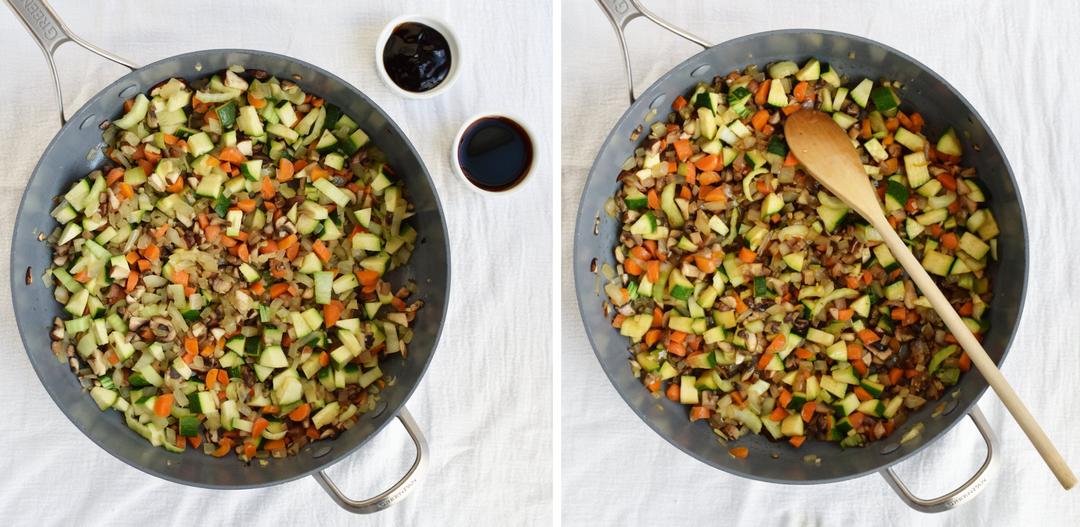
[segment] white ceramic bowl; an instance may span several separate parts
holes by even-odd
[[[431,98],[447,90],[456,80],[463,65],[462,47],[449,25],[439,19],[430,16],[409,14],[397,17],[388,22],[377,39],[375,47],[375,66],[378,74],[383,83],[393,92],[405,98],[420,99]],[[397,26],[407,22],[414,22],[426,25],[434,29],[443,35],[449,45],[450,55],[450,69],[445,79],[437,86],[429,90],[421,92],[415,92],[403,89],[392,80],[386,70],[383,60],[383,52],[390,35]]]
[[[503,112],[483,112],[475,115],[466,120],[456,133],[450,149],[450,165],[453,171],[469,188],[478,193],[486,195],[504,195],[512,193],[523,187],[532,176],[536,168],[538,159],[540,155],[535,135],[526,122],[516,115]],[[511,187],[501,190],[489,190],[481,188],[466,177],[458,158],[458,150],[463,136],[470,126],[479,120],[488,117],[500,117],[512,120],[523,129],[532,148],[531,159],[524,176],[520,178],[518,182]]]

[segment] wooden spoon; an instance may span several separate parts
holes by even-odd
[[[784,133],[793,154],[804,167],[826,188],[869,222],[883,238],[886,245],[931,304],[980,372],[997,394],[1064,488],[1068,490],[1077,483],[1077,478],[1013,389],[929,275],[888,222],[850,138],[828,115],[816,111],[802,110],[790,115],[784,125]]]

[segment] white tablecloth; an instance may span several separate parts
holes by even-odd
[[[311,478],[267,489],[227,492],[190,488],[153,478],[109,456],[86,439],[57,409],[35,376],[18,341],[8,288],[8,266],[0,266],[0,332],[4,337],[0,383],[9,394],[0,441],[0,512],[4,525],[140,525],[150,521],[212,525],[339,525],[347,522],[386,525],[548,524],[551,516],[551,338],[551,169],[551,7],[543,2],[469,2],[466,10],[461,3],[409,1],[321,2],[318,8],[294,2],[264,0],[230,3],[228,9],[212,9],[209,0],[177,3],[56,1],[54,7],[72,29],[87,40],[141,64],[190,50],[229,47],[261,49],[290,55],[326,68],[363,90],[393,117],[418,148],[431,172],[445,208],[452,245],[453,272],[451,305],[438,352],[408,407],[430,440],[429,472],[404,502],[362,521],[339,509]],[[50,78],[40,51],[6,7],[0,7],[0,98],[0,224],[0,254],[8,255],[17,202],[40,153],[58,128]],[[463,42],[470,62],[449,92],[427,101],[401,100],[380,83],[373,66],[375,36],[390,18],[408,12],[434,15],[448,21]],[[533,179],[515,195],[491,197],[474,193],[450,172],[448,148],[458,127],[469,116],[487,109],[520,114],[537,132],[540,165]],[[392,424],[365,447],[328,471],[346,492],[357,499],[377,492],[402,474],[413,453],[402,427]],[[75,108],[124,71],[74,46],[63,46],[59,60],[69,108]]]
[[[626,406],[605,378],[586,339],[577,311],[568,264],[578,196],[601,142],[627,106],[620,54],[609,23],[592,0],[566,3],[562,14],[563,312],[562,506],[565,525],[977,525],[1077,525],[1080,521],[1080,495],[1063,492],[992,392],[979,402],[998,436],[997,453],[1002,470],[978,498],[957,510],[929,517],[908,509],[877,476],[823,486],[783,486],[740,479],[697,462],[657,436]],[[946,2],[923,0],[886,4],[851,1],[796,2],[645,1],[648,6],[668,20],[714,42],[766,30],[793,27],[832,29],[873,38],[910,54],[944,76],[969,99],[991,126],[1015,169],[1026,209],[1032,249],[1026,311],[1004,372],[1075,469],[1080,469],[1079,404],[1072,387],[1080,376],[1077,343],[1080,336],[1080,280],[1076,278],[1080,209],[1072,201],[1080,134],[1074,122],[1080,106],[1073,92],[1080,83],[1075,57],[1080,38],[1072,24],[1080,15],[1075,2]],[[966,422],[898,470],[918,494],[928,497],[962,483],[984,454],[974,427]],[[642,88],[695,51],[694,47],[642,21],[631,24],[633,62]]]

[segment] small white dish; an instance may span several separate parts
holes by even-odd
[[[375,66],[379,77],[386,86],[396,94],[406,98],[417,99],[424,99],[436,96],[447,90],[456,80],[463,65],[462,46],[448,24],[437,18],[425,15],[407,14],[395,18],[389,21],[378,36],[375,47]],[[444,36],[449,46],[450,54],[450,69],[445,79],[435,87],[427,91],[417,92],[407,90],[397,85],[390,77],[383,60],[384,49],[395,28],[406,22],[415,22],[431,27]]]
[[[539,155],[535,134],[525,121],[518,116],[510,113],[500,112],[485,112],[474,115],[466,120],[455,135],[450,150],[450,165],[453,171],[465,184],[469,188],[475,192],[484,195],[504,195],[513,193],[520,189],[531,177],[536,168]],[[472,125],[485,118],[501,118],[511,120],[523,130],[531,149],[531,158],[523,176],[518,179],[513,185],[507,188],[498,190],[490,190],[480,187],[466,176],[462,167],[459,157],[459,149],[464,135]]]

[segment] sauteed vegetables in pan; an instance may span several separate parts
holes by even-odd
[[[705,420],[721,438],[734,439],[748,433],[763,433],[798,447],[809,437],[852,447],[890,435],[910,413],[943,396],[971,364],[928,303],[902,271],[876,231],[802,171],[782,136],[785,117],[806,107],[826,112],[851,136],[878,191],[891,224],[917,255],[976,335],[983,333],[990,294],[988,262],[996,257],[998,228],[973,169],[962,167],[959,138],[950,128],[934,141],[924,135],[924,116],[900,105],[901,84],[867,79],[848,84],[832,67],[812,59],[800,67],[794,62],[773,63],[763,72],[753,66],[713,80],[674,102],[670,116],[641,133],[648,135],[619,172],[620,189],[606,211],[622,221],[615,269],[605,265],[604,293],[615,310],[612,324],[631,340],[631,368],[650,392],[688,405],[690,421]]]
[[[121,411],[129,427],[155,445],[177,453],[191,446],[218,457],[234,452],[244,460],[293,454],[308,442],[336,435],[376,406],[381,391],[394,382],[380,371],[380,361],[397,353],[404,357],[413,334],[409,327],[421,303],[407,300],[416,288],[411,284],[390,285],[384,274],[408,261],[418,234],[407,222],[412,208],[382,155],[347,114],[290,82],[236,66],[192,84],[174,78],[127,102],[125,114],[104,129],[108,165],[73,184],[51,213],[61,225],[47,238],[54,248],[54,266],[47,275],[70,318],[55,320],[53,351],[70,364],[101,409]]]

